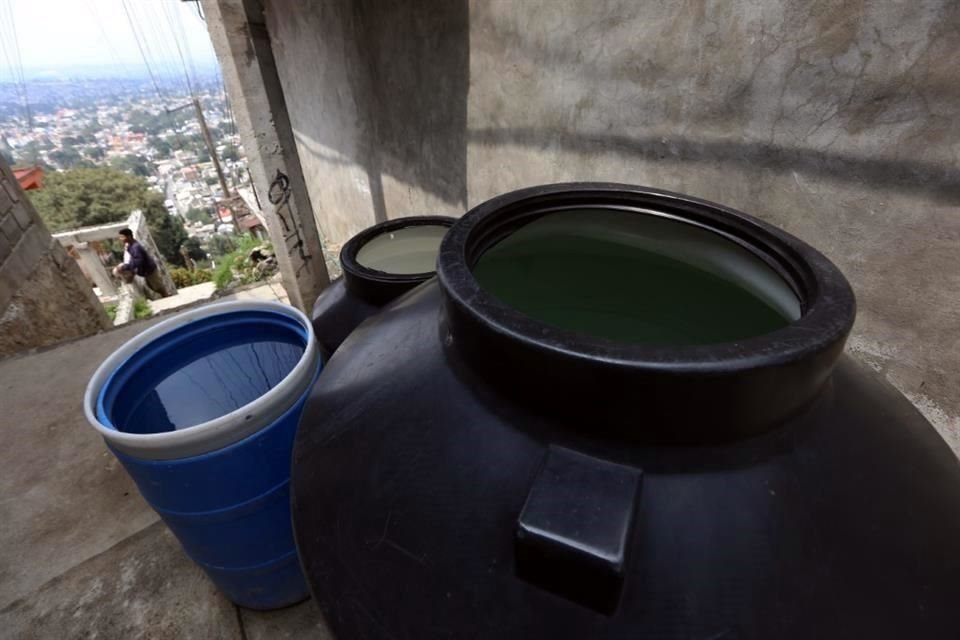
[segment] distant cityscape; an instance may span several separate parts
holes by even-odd
[[[48,172],[91,166],[109,166],[144,178],[153,190],[163,194],[168,211],[183,218],[191,235],[209,236],[221,224],[232,226],[232,220],[219,218],[218,203],[225,197],[206,147],[190,91],[172,81],[155,86],[151,79],[130,74],[98,79],[89,75],[77,78],[51,77],[31,80],[24,86],[0,82],[0,152],[10,164],[20,167],[39,166]],[[193,92],[199,100],[231,195],[251,191],[244,152],[231,115],[219,75],[210,73],[194,80]]]

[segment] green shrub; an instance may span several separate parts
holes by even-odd
[[[230,285],[234,278],[232,268],[234,262],[236,258],[235,254],[230,254],[223,257],[213,273],[213,279],[216,289],[225,289]]]
[[[134,319],[143,319],[151,316],[153,312],[148,303],[143,297],[136,299],[134,303]]]
[[[175,287],[180,288],[190,286],[192,281],[192,277],[188,269],[180,267],[173,267],[168,270]]]
[[[134,319],[140,319],[150,317],[153,313],[146,299],[141,297],[134,301]],[[118,305],[117,303],[105,304],[104,309],[111,321],[115,321],[117,312]]]
[[[208,269],[199,269],[191,270],[180,267],[174,267],[169,270],[170,275],[176,287],[179,288],[187,287],[210,281],[213,276],[212,272]]]
[[[263,245],[269,247],[273,246],[268,242],[264,242],[249,234],[244,234],[238,238],[236,253],[241,253],[245,258],[253,248]]]
[[[235,251],[223,256],[213,273],[213,280],[218,290],[227,288],[234,285],[244,285],[267,279],[276,269],[264,269],[262,265],[259,267],[250,260],[249,255],[254,248],[261,246],[268,250],[272,250],[269,242],[263,242],[251,236],[242,236],[237,239]]]

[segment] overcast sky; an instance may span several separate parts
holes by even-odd
[[[143,66],[143,59],[124,7],[128,9],[149,62],[156,74],[183,73],[175,43],[179,43],[185,57],[190,56],[197,68],[209,69],[215,61],[206,26],[198,14],[196,3],[177,0],[0,0],[0,80],[8,80],[10,76],[8,60],[14,53],[12,26],[15,26],[23,66],[27,70],[42,68],[99,65]]]

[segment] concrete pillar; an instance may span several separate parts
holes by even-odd
[[[141,296],[141,292],[132,283],[123,283],[118,293],[118,298],[115,313],[115,317],[113,322],[114,326],[120,326],[129,323],[134,319],[134,303],[137,298]]]
[[[263,6],[259,0],[201,0],[212,42],[219,61],[249,165],[249,170],[258,194],[270,237],[275,249],[284,285],[291,303],[308,312],[316,297],[330,283],[313,209],[306,187],[264,20]]]
[[[89,247],[88,243],[83,243],[75,246],[79,260],[81,269],[84,273],[100,290],[102,295],[107,296],[116,296],[116,289],[114,283],[95,250]]]

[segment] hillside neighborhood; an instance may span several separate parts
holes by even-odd
[[[95,92],[84,90],[92,81],[66,81],[31,83],[31,90],[41,93],[27,115],[12,94],[12,85],[0,85],[0,151],[13,166],[63,171],[79,167],[108,166],[144,177],[154,190],[163,195],[169,210],[185,218],[192,209],[207,210],[214,218],[216,202],[224,197],[215,169],[204,144],[201,127],[190,105],[191,95],[168,92],[163,104],[146,84],[114,80],[97,80],[108,89]],[[249,184],[242,145],[218,82],[211,78],[198,94],[229,188]],[[196,214],[190,223],[202,220]]]
[[[0,151],[46,224],[77,262],[115,323],[118,305],[139,317],[152,313],[146,290],[134,291],[128,305],[124,305],[108,272],[122,258],[113,227],[79,237],[73,230],[107,224],[122,227],[135,210],[144,212],[149,247],[155,247],[173,294],[178,288],[211,283],[184,298],[156,304],[156,310],[172,308],[209,295],[215,289],[258,280],[272,272],[262,264],[244,264],[249,250],[259,248],[262,256],[270,253],[259,241],[267,238],[236,127],[219,78],[215,76],[198,80],[189,91],[169,85],[162,91],[141,79],[47,79],[30,82],[31,104],[22,104],[16,85],[0,85]]]

